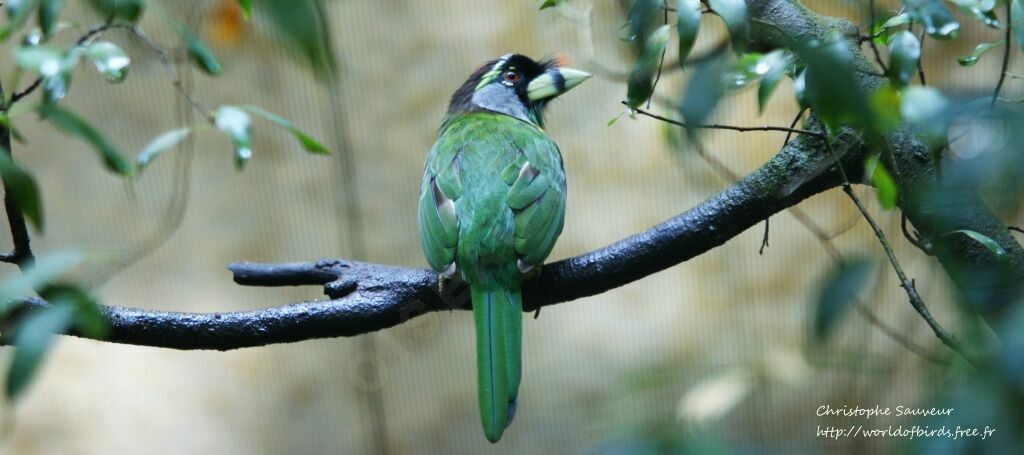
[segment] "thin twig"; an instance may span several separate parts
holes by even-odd
[[[853,191],[842,165],[837,165],[844,180],[842,187],[843,191],[854,203],[872,229],[875,235],[881,244],[888,258],[900,281],[900,285],[906,292],[913,308],[925,321],[941,341],[947,346],[962,357],[965,361],[973,366],[978,367],[977,363],[966,353],[958,341],[935,320],[928,309],[916,288],[915,282],[909,279],[903,270],[889,242],[881,229]],[[831,144],[827,145],[831,153]]]
[[[888,72],[888,68],[883,61],[879,50],[874,40],[877,36],[867,36],[865,41],[869,42],[869,45],[879,66],[884,73]],[[873,27],[875,20],[875,0],[869,0],[869,27]]]
[[[664,46],[660,58],[658,69],[657,73],[652,85],[651,92],[653,94],[659,82],[661,77],[667,51],[667,46]],[[663,12],[663,17],[664,25],[667,26],[668,24],[668,13],[667,0],[663,0],[663,6],[665,9]],[[648,98],[647,103],[647,108],[650,108],[651,100],[652,99]]]
[[[185,87],[165,49],[153,40],[137,26],[128,24],[121,26],[127,30],[155,53],[163,66],[174,87],[204,118],[208,122],[212,124],[215,122],[215,118],[210,109],[204,104],[195,98],[191,92]]]
[[[926,34],[923,26],[920,34],[919,43],[920,55],[917,62],[917,67],[920,83],[922,86],[927,85],[923,65],[924,46],[926,41]]]
[[[1013,2],[1006,2],[1006,30],[1004,40],[1004,53],[999,78],[993,93],[990,107],[994,107],[998,99],[1007,74],[1010,58],[1010,52],[1012,47],[1011,42],[1012,35],[1011,18],[1012,11],[1011,4]]]
[[[791,128],[775,126],[767,126],[743,127],[730,125],[712,124],[706,124],[688,125],[682,122],[658,115],[640,108],[635,108],[634,111],[642,115],[682,127],[704,129],[719,129],[736,131],[740,132],[761,131],[778,131],[808,135],[824,139],[826,134],[820,132],[814,131]],[[627,104],[623,100],[622,104]]]

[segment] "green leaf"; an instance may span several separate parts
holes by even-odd
[[[225,105],[218,108],[215,117],[215,126],[229,136],[233,143],[236,167],[239,170],[243,169],[252,156],[251,145],[251,118],[246,112],[239,108]]]
[[[1011,23],[1010,25],[1013,37],[1021,49],[1024,49],[1024,0],[1011,0]]]
[[[63,6],[64,0],[42,0],[38,12],[38,17],[39,25],[44,37],[48,38],[53,34],[59,13]]]
[[[54,103],[60,100],[66,95],[71,79],[71,72],[78,63],[80,56],[80,51],[74,50],[63,52],[51,46],[22,46],[15,52],[15,62],[17,66],[37,73],[41,76],[45,103]]]
[[[934,38],[942,40],[951,40],[957,38],[959,34],[960,28],[959,24],[953,15],[940,0],[904,0],[903,2],[908,11],[915,20],[923,25],[926,33]]]
[[[678,58],[679,64],[681,68],[692,50],[698,35],[701,16],[701,5],[700,0],[678,0],[676,13],[677,17],[678,51]]]
[[[75,325],[82,334],[88,337],[96,339],[102,339],[108,334],[109,330],[108,322],[96,300],[85,290],[75,285],[61,283],[49,285],[40,290],[40,296],[54,306],[67,305],[75,308]]]
[[[12,160],[8,151],[0,150],[0,174],[10,193],[9,195],[21,210],[29,221],[41,232],[44,228],[44,215],[40,193],[33,176]]]
[[[637,108],[649,99],[653,93],[654,88],[653,81],[656,75],[661,58],[669,39],[669,25],[664,25],[652,32],[648,38],[643,51],[630,73],[627,85],[627,103],[630,108]]]
[[[191,133],[191,128],[180,128],[174,130],[168,131],[158,136],[148,143],[139,154],[137,159],[139,170],[143,169],[153,160],[165,152],[171,149]]]
[[[871,34],[874,38],[873,41],[877,44],[882,45],[886,45],[891,35],[890,30],[896,27],[909,24],[912,22],[912,18],[909,13],[905,12],[877,22],[871,27]]]
[[[136,22],[142,14],[145,8],[145,0],[91,0],[92,7],[105,17],[111,17],[123,19],[129,22]]]
[[[251,19],[252,11],[252,4],[251,0],[236,0],[243,14],[244,19],[247,21]]]
[[[873,113],[873,125],[876,130],[883,133],[889,133],[895,130],[899,127],[901,119],[900,108],[900,92],[891,85],[887,83],[872,93],[870,100],[871,109]]]
[[[959,57],[958,62],[960,65],[965,67],[972,66],[978,62],[982,55],[994,48],[1004,44],[1004,40],[997,40],[999,41],[985,42],[978,44],[969,56]]]
[[[186,27],[180,23],[175,25],[179,34],[185,42],[188,54],[190,58],[196,66],[207,74],[215,76],[221,73],[222,67],[210,49],[196,36]]]
[[[8,372],[6,392],[8,398],[13,399],[23,392],[32,379],[38,367],[52,343],[54,336],[66,332],[74,321],[75,308],[69,305],[53,305],[29,314],[17,329],[13,342],[15,352]]]
[[[746,3],[744,0],[708,0],[709,6],[722,18],[725,23],[730,35],[733,50],[736,54],[740,54],[744,52],[749,41],[750,27]]]
[[[920,44],[917,38],[909,31],[902,31],[893,35],[890,41],[889,78],[891,83],[898,88],[905,87],[916,72],[921,52]]]
[[[630,34],[628,37],[628,41],[632,42],[637,50],[642,54],[649,40],[649,36],[654,29],[659,26],[654,20],[661,7],[663,4],[661,0],[633,0],[627,15]]]
[[[798,106],[803,110],[811,107],[807,97],[806,80],[806,68],[798,70],[798,71],[794,77],[794,81],[793,85],[794,95],[798,103]]]
[[[971,16],[988,26],[994,28],[1001,28],[1000,24],[994,10],[997,4],[997,0],[949,0],[955,4],[960,11],[966,15]]]
[[[782,78],[793,66],[793,58],[791,54],[785,51],[777,50],[768,54],[768,56],[779,53],[778,57],[766,57],[763,67],[767,68],[765,71],[758,89],[758,110],[759,116],[764,110],[765,106],[777,87]]]
[[[113,43],[105,41],[101,41],[92,44],[86,49],[85,53],[88,58],[93,61],[98,71],[105,76],[108,81],[114,83],[122,82],[127,75],[128,67],[130,60],[123,50]]]
[[[539,9],[542,10],[553,7],[557,7],[558,6],[565,3],[567,0],[545,0],[542,4]]]
[[[336,63],[328,33],[326,20],[323,16],[322,3],[318,0],[262,0],[263,13],[270,21],[279,34],[295,48],[299,51],[320,77],[326,77],[336,72]]]
[[[239,107],[244,110],[268,120],[289,131],[305,150],[314,154],[327,155],[331,154],[330,150],[318,142],[306,133],[295,127],[291,122],[284,118],[253,105],[245,105]]]
[[[950,235],[959,233],[967,236],[982,245],[987,249],[1001,261],[1009,261],[1009,255],[1002,246],[988,236],[972,230],[956,230],[943,235]]]
[[[682,102],[678,109],[688,127],[688,134],[692,139],[696,133],[696,126],[702,124],[713,112],[725,91],[724,76],[727,65],[722,59],[716,59],[698,67],[686,85]]]
[[[14,32],[21,28],[33,10],[38,6],[39,0],[7,0],[3,2],[9,19],[8,23],[0,30],[0,39],[5,40]]]
[[[917,130],[924,140],[932,146],[939,146],[945,143],[947,139],[946,131],[949,119],[947,114],[950,104],[940,92],[932,87],[913,86],[908,88],[901,94],[900,107],[900,113],[905,122]]]
[[[101,156],[106,167],[110,170],[121,175],[131,175],[133,168],[129,161],[94,128],[83,119],[70,111],[54,105],[43,105],[40,109],[40,113],[64,133],[81,138],[91,145]]]
[[[839,36],[834,36],[830,40],[820,44],[803,45],[797,49],[801,60],[806,64],[804,75],[805,80],[804,97],[808,104],[813,107],[827,128],[832,132],[843,124],[866,127],[872,125],[872,115],[866,96],[862,94],[856,79],[852,53],[845,39]]]
[[[0,283],[0,301],[4,301],[32,290],[38,291],[44,286],[73,268],[84,262],[84,256],[76,252],[58,252],[39,257],[22,273]],[[0,314],[6,313],[7,308],[3,308]]]
[[[725,74],[726,88],[730,90],[737,90],[746,87],[759,79],[768,66],[761,66],[762,58],[766,56],[759,53],[747,53],[740,56],[731,64],[732,68]]]
[[[864,165],[865,175],[876,190],[876,194],[880,203],[885,210],[889,210],[895,207],[898,200],[898,187],[895,181],[891,175],[880,161],[878,155],[873,155],[866,160]]]
[[[857,294],[867,282],[872,268],[871,262],[865,259],[855,259],[848,262],[844,262],[831,272],[820,290],[814,305],[815,313],[813,325],[813,334],[818,342],[826,341],[840,319],[857,302]]]

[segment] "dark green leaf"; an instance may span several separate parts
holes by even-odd
[[[105,166],[110,170],[122,175],[131,175],[133,168],[129,161],[94,128],[83,119],[71,112],[55,105],[43,105],[40,109],[40,113],[59,129],[67,134],[81,138],[90,144],[102,156]]]
[[[698,67],[688,82],[686,86],[682,102],[678,109],[688,127],[688,135],[692,138],[696,133],[696,126],[702,124],[711,115],[725,91],[724,76],[727,65],[720,57]]]
[[[1000,260],[1005,261],[1009,260],[1009,256],[1005,249],[992,239],[986,235],[970,230],[955,230],[944,235],[950,235],[958,233],[964,234],[982,245]]]
[[[17,329],[13,342],[15,352],[8,372],[6,394],[9,399],[14,399],[24,390],[31,381],[38,367],[49,348],[55,335],[63,333],[73,324],[75,308],[69,305],[55,305],[30,313]]]
[[[811,43],[798,48],[799,57],[806,66],[804,73],[805,82],[804,95],[809,105],[814,108],[827,128],[832,131],[845,123],[863,127],[872,125],[872,114],[866,98],[861,92],[856,80],[852,54],[844,38],[836,36],[824,43]]]
[[[758,90],[758,110],[759,114],[763,113],[765,106],[777,87],[783,76],[792,68],[793,62],[792,55],[785,51],[777,50],[770,53],[766,57],[765,71]],[[768,57],[768,56],[778,53],[778,57]]]
[[[840,319],[857,301],[857,295],[867,282],[872,268],[871,262],[865,259],[856,259],[844,263],[830,273],[819,293],[815,305],[815,314],[813,328],[813,333],[817,342],[824,342],[832,332]]]
[[[0,150],[0,175],[10,192],[10,196],[32,224],[41,232],[44,228],[44,215],[40,193],[32,175],[15,163],[11,158],[8,151]]]
[[[123,19],[130,22],[136,22],[143,12],[145,7],[145,0],[90,0],[93,7],[105,17],[111,17]]]
[[[940,0],[904,0],[904,4],[907,8],[907,10],[915,20],[923,25],[927,34],[937,39],[944,40],[950,40],[954,39],[959,35],[960,27],[958,23],[953,15]]]
[[[662,55],[669,39],[669,26],[665,25],[652,32],[649,37],[642,53],[631,71],[627,85],[627,103],[630,108],[637,108],[649,99],[654,89],[653,82],[658,70]]]
[[[709,6],[723,19],[729,32],[733,49],[736,54],[740,54],[744,52],[749,41],[750,27],[746,3],[744,0],[708,0]]]
[[[649,35],[659,24],[654,21],[656,14],[660,9],[663,4],[661,0],[633,0],[632,4],[628,13],[628,22],[630,33],[628,37],[628,41],[633,42],[636,49],[642,54],[644,51],[649,40]]]
[[[331,151],[307,134],[294,126],[291,122],[284,118],[256,106],[246,105],[240,108],[244,110],[262,117],[289,131],[305,150],[314,154],[329,155]]]
[[[701,5],[700,0],[677,0],[677,31],[679,43],[678,58],[681,67],[689,55],[697,38],[699,30],[701,15]]]
[[[186,27],[181,24],[176,24],[176,28],[179,34],[185,42],[188,54],[191,59],[196,66],[209,75],[216,75],[220,74],[222,67],[210,49],[196,36]]]
[[[175,146],[192,132],[190,128],[180,128],[166,132],[155,138],[145,146],[138,156],[137,160],[139,169],[143,169],[154,159]]]
[[[229,136],[232,141],[234,149],[236,168],[240,170],[244,168],[252,155],[251,147],[251,117],[243,110],[233,106],[221,106],[217,111],[215,117],[215,126]]]
[[[875,189],[879,201],[883,208],[887,210],[894,208],[898,200],[898,187],[895,181],[891,175],[880,161],[878,155],[873,155],[867,159],[864,165],[865,174]]]
[[[252,8],[251,0],[236,0],[243,14],[244,20],[251,20]]]
[[[63,6],[64,0],[41,0],[41,2],[38,13],[38,18],[40,30],[42,31],[44,37],[48,38],[53,34],[59,13]]]
[[[319,0],[262,0],[261,17],[267,17],[279,33],[298,50],[320,76],[325,77],[336,72],[336,63],[329,37],[326,20]]]
[[[962,66],[972,66],[980,60],[981,56],[993,48],[1004,44],[1003,39],[998,41],[990,42],[986,42],[978,44],[970,55],[959,58],[958,63]]]
[[[917,71],[917,67],[921,52],[920,44],[917,38],[909,31],[902,31],[893,35],[890,42],[889,77],[890,81],[895,87],[900,88],[906,86]]]
[[[127,55],[116,45],[110,42],[105,41],[101,41],[92,44],[86,49],[85,53],[88,58],[93,61],[98,71],[105,76],[109,82],[116,83],[123,81],[127,73],[130,61]]]
[[[1012,34],[1019,47],[1024,48],[1024,0],[1011,0],[1011,28]]]

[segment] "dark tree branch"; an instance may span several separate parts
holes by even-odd
[[[357,335],[390,327],[427,312],[468,307],[468,291],[457,285],[439,293],[436,274],[428,270],[339,260],[326,260],[313,263],[273,264],[237,263],[230,266],[238,284],[260,286],[323,285],[331,299],[303,302],[273,308],[241,312],[215,313],[187,313],[154,311],[117,307],[103,307],[112,326],[108,342],[182,349],[211,349],[224,350],[317,338]],[[524,311],[599,294],[656,273],[713,249],[769,216],[824,190],[836,187],[842,181],[834,171],[827,171],[786,193],[794,185],[793,178],[808,168],[827,168],[828,157],[810,152],[821,147],[819,139],[802,135],[754,172],[695,207],[648,230],[598,250],[543,266],[540,277],[524,285]],[[42,300],[24,300],[29,306],[47,305]],[[858,153],[851,153],[850,164],[863,160]]]
[[[31,248],[31,241],[22,209],[12,195],[9,183],[5,179],[3,183],[4,195],[4,207],[7,217],[13,245],[12,252],[0,255],[0,261],[17,265],[20,269],[24,270],[34,262],[34,258]],[[0,125],[0,153],[5,153],[13,159],[11,144],[11,133],[9,128]],[[0,99],[3,99],[3,89],[0,85]]]

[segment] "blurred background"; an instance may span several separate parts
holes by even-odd
[[[851,424],[849,417],[816,417],[820,405],[938,406],[936,375],[945,368],[905,347],[909,341],[940,360],[950,356],[910,306],[888,267],[879,260],[865,304],[883,325],[907,338],[899,342],[864,317],[852,312],[826,346],[809,342],[810,307],[833,260],[822,242],[788,212],[771,218],[770,246],[759,254],[764,228],[754,228],[696,259],[602,295],[554,306],[525,319],[524,376],[516,421],[496,447],[485,442],[477,414],[471,313],[433,313],[368,337],[311,341],[226,352],[188,352],[61,338],[23,400],[3,407],[2,451],[13,454],[67,454],[479,453],[645,452],[681,439],[712,441],[740,450],[862,453],[891,447],[897,441],[816,438],[817,426]],[[678,142],[678,132],[648,117],[622,118],[625,78],[634,58],[621,38],[627,2],[573,0],[563,7],[538,11],[541,0],[493,1],[340,0],[324,2],[339,69],[336,81],[322,81],[271,33],[257,6],[252,22],[244,22],[234,0],[161,3],[209,44],[225,68],[221,77],[209,78],[182,61],[175,65],[196,97],[207,105],[254,104],[287,118],[335,151],[328,158],[304,153],[286,132],[255,119],[252,161],[243,172],[235,172],[229,140],[213,131],[200,134],[153,164],[131,184],[103,170],[81,142],[40,126],[33,115],[18,119],[27,144],[14,146],[18,160],[36,173],[44,195],[49,229],[33,239],[38,253],[79,247],[102,261],[80,276],[106,304],[161,310],[205,312],[262,308],[321,296],[320,288],[246,288],[235,285],[224,265],[234,261],[288,262],[334,257],[425,267],[416,230],[416,202],[423,162],[453,92],[478,65],[510,51],[537,57],[558,53],[597,76],[550,106],[546,129],[562,149],[569,179],[568,220],[550,261],[596,249],[650,227],[707,199],[731,181],[727,171],[743,176],[772,156],[785,140],[780,133],[707,132],[703,156]],[[129,77],[116,87],[82,64],[64,104],[92,121],[113,143],[134,154],[159,133],[197,122],[152,53],[119,29],[102,37],[121,45],[133,59]],[[950,287],[941,269],[902,238],[897,212],[882,212],[869,188],[859,188],[939,321],[955,332],[961,316],[953,309]],[[880,246],[854,208],[838,190],[814,197],[799,207],[843,255],[879,258]],[[989,55],[968,71],[951,61],[970,52],[974,38],[949,43],[929,41],[928,82],[960,94],[990,87],[1000,59]],[[713,120],[734,125],[788,125],[798,110],[787,79],[760,117],[754,90],[737,92],[721,105]],[[866,23],[866,9],[858,2],[806,1],[815,10]],[[146,15],[140,26],[167,48],[181,47],[177,35],[162,21]],[[705,16],[696,55],[725,38],[719,19]],[[61,19],[87,28],[103,21],[87,8],[70,1]],[[672,69],[660,80],[659,93],[674,99],[688,74]],[[998,32],[968,28],[964,36],[998,40]],[[870,421],[881,426],[915,423],[903,417]],[[1003,96],[1019,97],[1019,81],[1010,80]],[[654,104],[652,111],[671,114],[671,108]]]

